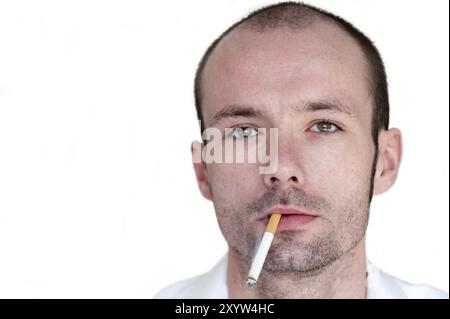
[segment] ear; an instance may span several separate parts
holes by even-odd
[[[380,194],[390,189],[395,182],[398,174],[403,151],[402,138],[400,130],[396,128],[392,128],[388,130],[380,132],[378,141],[379,143],[379,150],[374,181],[374,195]]]
[[[207,200],[212,200],[212,197],[210,187],[208,180],[206,168],[206,164],[202,160],[202,152],[204,145],[203,143],[197,141],[193,141],[191,145],[192,160],[195,173],[197,182],[201,193]]]

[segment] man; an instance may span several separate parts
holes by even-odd
[[[244,141],[249,145],[252,140],[268,141],[260,129],[277,128],[277,143],[268,147],[276,150],[276,170],[261,175],[260,165],[251,162],[241,163],[193,161],[200,190],[204,197],[213,201],[219,225],[229,247],[228,255],[208,273],[171,285],[160,292],[156,298],[449,298],[445,293],[429,286],[411,284],[386,274],[366,259],[365,238],[372,196],[387,191],[395,182],[401,161],[402,149],[401,131],[389,127],[389,108],[386,76],[380,55],[369,39],[343,19],[311,6],[297,3],[281,3],[258,10],[229,28],[208,48],[197,70],[195,89],[197,113],[203,130],[213,128],[222,133],[223,140]],[[277,211],[282,217],[256,286],[248,289],[244,283],[258,244],[270,214]],[[192,143],[193,157],[197,159],[207,151],[209,140],[202,144]]]

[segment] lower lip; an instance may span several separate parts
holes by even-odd
[[[277,231],[290,230],[296,229],[303,225],[304,225],[314,220],[317,216],[306,215],[292,214],[286,214],[282,216],[278,226]]]

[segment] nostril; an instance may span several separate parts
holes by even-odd
[[[297,182],[298,180],[296,176],[292,176],[291,179],[293,182]]]
[[[277,180],[277,178],[273,177],[270,178],[271,183],[275,183]]]

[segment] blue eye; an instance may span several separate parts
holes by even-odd
[[[230,136],[237,140],[242,139],[249,138],[257,135],[258,134],[257,129],[256,129],[252,127],[236,127],[232,129]]]
[[[321,134],[326,134],[324,135],[332,134],[340,130],[341,130],[341,128],[335,124],[327,120],[323,120],[313,125],[311,129],[314,133]]]

